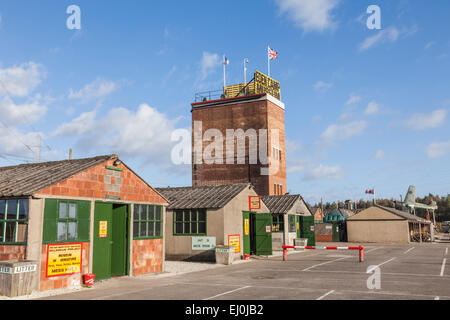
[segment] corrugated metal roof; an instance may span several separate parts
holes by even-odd
[[[168,209],[193,209],[197,208],[210,209],[218,209],[223,207],[246,188],[254,188],[248,183],[244,184],[235,184],[215,186],[186,187],[172,188],[156,188],[156,190],[168,200],[169,204]]]
[[[117,158],[117,155],[107,155],[90,158],[67,160],[61,161],[37,163],[33,164],[27,164],[5,167],[0,167],[0,198],[26,197],[31,196],[37,192],[71,177],[90,168],[100,164],[108,160]]]
[[[271,213],[278,214],[285,214],[289,212],[289,211],[299,199],[303,200],[301,196],[302,195],[293,195],[285,194],[287,195],[271,196],[264,196],[263,195],[262,200],[266,205]]]

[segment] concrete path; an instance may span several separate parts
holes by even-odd
[[[450,300],[450,273],[448,244],[414,244],[408,245],[376,244],[365,246],[365,263],[359,263],[357,251],[312,251],[288,255],[288,261],[284,262],[280,256],[264,259],[260,258],[251,262],[209,269],[167,277],[154,276],[117,278],[97,283],[94,288],[64,295],[49,297],[44,299],[85,300],[143,300],[280,300],[374,300],[378,299],[387,300],[405,299],[430,300]],[[377,282],[374,276],[379,271],[379,289],[376,288]]]

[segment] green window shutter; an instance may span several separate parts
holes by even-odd
[[[89,242],[90,240],[90,204],[92,203],[85,201],[77,201],[78,213],[78,240],[80,241],[84,241]]]
[[[43,243],[51,243],[56,241],[57,231],[57,213],[58,215],[57,205],[58,201],[53,199],[46,199],[45,202],[44,216],[43,235]]]

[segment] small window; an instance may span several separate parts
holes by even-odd
[[[294,215],[290,215],[288,216],[289,222],[289,232],[295,232],[297,231],[296,224],[296,216]]]
[[[174,235],[206,235],[206,210],[202,209],[193,209],[191,210],[178,210],[174,212],[174,230],[173,228]]]
[[[19,243],[25,243],[26,239],[28,220],[28,210],[29,212],[28,203],[28,199],[21,199],[17,200],[0,200],[0,243],[14,244]]]
[[[78,215],[77,213],[78,209],[76,203],[65,202],[59,201],[59,207],[57,225],[57,241],[76,241],[78,238],[78,232],[77,228],[78,222]]]
[[[284,215],[282,214],[277,214],[272,216],[272,223],[273,221],[272,230],[274,232],[283,232],[284,230]]]
[[[133,234],[133,239],[149,239],[162,238],[163,234],[162,227],[163,223],[162,206],[148,205],[134,205],[134,209]]]

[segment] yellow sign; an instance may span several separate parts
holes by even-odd
[[[244,228],[245,235],[249,235],[249,219],[245,219],[245,223]]]
[[[107,226],[108,222],[106,221],[100,221],[99,224],[99,238],[107,238]]]
[[[81,273],[82,257],[82,246],[81,242],[76,244],[48,245],[47,252],[47,277],[53,277],[57,276],[70,275],[78,273]]]
[[[273,79],[258,71],[256,71],[254,75],[255,87],[255,92],[256,94],[261,93],[266,93],[271,95],[279,100],[281,100],[281,94],[280,83],[277,81]]]
[[[230,246],[234,246],[235,250],[235,253],[240,253],[240,235],[229,235],[228,238],[228,245]]]

